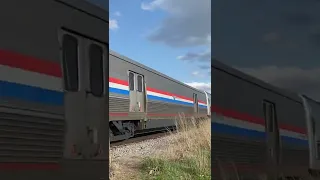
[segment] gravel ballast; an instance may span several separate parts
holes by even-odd
[[[171,144],[173,143],[174,139],[172,136],[164,136],[156,138],[145,140],[140,142],[117,146],[110,148],[110,165],[111,163],[110,170],[110,179],[129,179],[127,178],[133,179],[137,174],[137,169],[142,159],[146,157],[155,155],[162,152],[164,150]]]

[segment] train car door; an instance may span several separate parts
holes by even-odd
[[[74,34],[67,31],[61,31],[60,37],[61,47],[62,71],[63,69],[65,119],[67,124],[66,128],[64,158],[82,158],[86,159],[98,157],[107,158],[108,146],[108,123],[103,123],[107,120],[107,115],[105,111],[107,107],[105,92],[106,82],[104,75],[108,63],[107,59],[108,51],[106,45],[101,44],[80,35]]]
[[[309,169],[312,171],[316,171],[320,172],[320,145],[319,130],[320,124],[319,126],[320,114],[320,103],[313,100],[303,95],[299,95],[302,100],[305,113],[305,117],[307,130],[307,136],[309,148]]]
[[[210,117],[211,113],[211,98],[208,93],[204,91],[206,96],[207,104],[207,115],[209,115]]]
[[[263,108],[265,120],[266,133],[267,153],[267,165],[270,175],[273,177],[277,176],[277,168],[280,162],[280,152],[279,131],[278,125],[275,108],[275,104],[269,101],[263,101]]]
[[[108,140],[108,124],[106,111],[108,107],[107,105],[108,99],[106,87],[108,87],[108,81],[106,76],[105,76],[108,72],[109,67],[108,60],[108,47],[104,44],[98,42],[84,37],[84,52],[85,62],[84,60],[85,70],[84,77],[86,80],[85,86],[86,100],[85,117],[87,138],[89,139],[88,144],[85,149],[88,156],[93,157],[107,158],[107,153],[108,148],[107,144]]]
[[[145,112],[145,96],[146,98],[145,92],[146,94],[145,89],[144,76],[140,74],[130,71],[128,72],[129,83],[129,87],[130,105],[130,112]]]
[[[198,100],[197,94],[195,93],[193,93],[193,100],[194,108],[194,112],[196,115],[199,111]]]

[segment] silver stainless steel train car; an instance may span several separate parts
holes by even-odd
[[[34,179],[38,180],[79,179],[108,179],[108,125],[106,109],[107,91],[108,80],[105,76],[108,64],[108,12],[104,9],[82,0],[12,0],[0,2],[0,19],[2,23],[0,37],[0,179],[7,180]]]
[[[174,119],[182,112],[185,116],[206,116],[210,115],[210,103],[211,96],[210,94],[196,89],[145,66],[115,52],[109,51],[109,124],[110,141],[122,140],[133,136],[139,133],[160,130],[166,127],[170,127],[175,125]]]
[[[320,148],[319,143],[320,123],[320,103],[313,100],[305,96],[289,92],[272,86],[225,65],[217,61],[212,61],[212,84],[214,85],[212,91],[212,136],[213,176],[218,179],[225,173],[229,174],[231,179],[236,179],[234,172],[236,172],[242,176],[249,176],[267,174],[272,178],[281,174],[288,176],[303,176],[308,175],[308,172],[317,172],[320,170],[319,157]]]

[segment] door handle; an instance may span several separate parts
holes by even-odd
[[[273,156],[273,149],[271,148],[269,148],[269,152],[271,156],[272,158]]]

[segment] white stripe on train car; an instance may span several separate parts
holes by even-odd
[[[56,77],[29,71],[17,68],[15,68],[3,65],[0,65],[0,80],[2,81],[6,81],[11,83],[15,83],[29,86],[56,91],[62,92],[63,91],[62,84],[62,78]]]
[[[123,90],[129,91],[128,86],[124,85],[111,82],[109,82],[109,87]]]
[[[307,140],[308,139],[306,135],[304,134],[299,133],[283,129],[280,129],[280,135],[283,136],[290,137],[303,140]]]
[[[212,121],[215,123],[222,124],[226,125],[243,129],[251,130],[259,132],[265,132],[265,126],[260,124],[250,122],[242,120],[232,118],[223,116],[217,116],[217,118],[212,118]],[[302,140],[307,140],[307,138],[305,134],[303,134],[287,130],[283,129],[280,128],[280,135],[282,136],[289,137]]]
[[[175,99],[171,96],[159,93],[148,90],[147,91],[147,95],[150,95],[164,98],[173,100]]]
[[[179,101],[187,103],[193,104],[193,101],[184,99],[177,97],[173,98],[175,97],[163,94],[156,92],[152,92],[154,91],[147,90],[147,95],[151,95],[154,96],[168,99],[173,100]],[[112,82],[109,82],[109,87],[118,89],[122,90],[129,91],[128,86]],[[207,105],[203,103],[199,103],[199,105],[203,106],[207,106]]]

